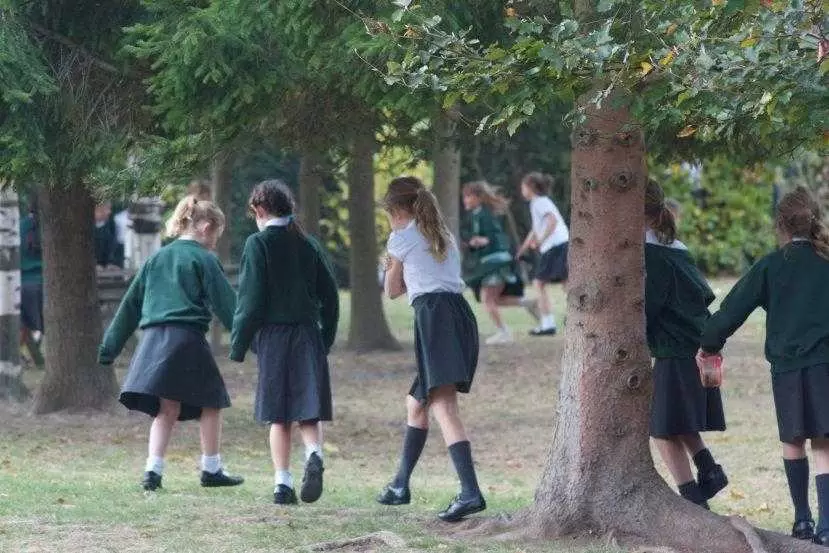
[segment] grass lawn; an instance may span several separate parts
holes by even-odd
[[[193,422],[176,428],[160,493],[146,495],[138,486],[146,453],[148,419],[119,408],[108,414],[31,416],[26,405],[0,404],[0,551],[177,551],[311,551],[313,544],[356,537],[383,530],[395,533],[407,544],[401,549],[364,543],[334,551],[557,552],[610,552],[610,548],[567,543],[519,544],[454,539],[444,526],[434,522],[434,514],[450,500],[457,485],[437,427],[433,431],[413,480],[413,505],[390,509],[376,504],[373,497],[395,469],[405,414],[402,400],[413,375],[411,312],[403,300],[386,305],[389,322],[404,346],[403,352],[357,356],[337,349],[331,358],[336,420],[325,428],[326,491],[317,504],[283,508],[272,505],[272,475],[264,428],[253,423],[251,402],[256,370],[252,359],[242,365],[222,364],[234,406],[225,412],[223,456],[231,471],[247,477],[244,486],[223,490],[203,490],[198,484],[198,428]],[[532,323],[522,310],[511,310],[508,319],[521,338],[513,345],[483,349],[473,393],[461,400],[490,514],[513,511],[530,503],[553,429],[563,337],[532,339],[524,336]],[[755,524],[788,532],[792,516],[778,445],[767,364],[762,357],[762,317],[756,313],[727,349],[726,407],[729,431],[708,437],[710,448],[727,469],[733,484],[711,503],[716,512],[742,514]],[[348,296],[343,293],[343,340],[348,331]],[[301,478],[300,448],[296,448],[294,478]],[[482,336],[492,331],[492,325],[480,314]],[[36,386],[39,373],[26,374],[29,385]],[[726,292],[730,282],[717,282],[718,294]],[[558,290],[554,300],[561,311],[564,301]]]

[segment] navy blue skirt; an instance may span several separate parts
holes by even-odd
[[[565,282],[568,278],[568,243],[564,243],[552,248],[538,257],[533,273],[533,279],[548,283]]]
[[[255,403],[255,418],[261,424],[320,421],[332,421],[332,399],[329,370],[326,351],[318,324],[286,324],[282,325],[268,325],[260,330],[255,339],[255,350],[259,372]]]
[[[459,393],[469,393],[477,365],[479,350],[479,341],[477,321],[467,301],[461,294],[451,293],[429,293],[416,298],[413,303],[415,315],[415,349],[418,372],[408,394],[423,403],[427,401],[431,390],[446,385],[454,385]]]
[[[779,437],[782,442],[790,443],[806,439],[829,437],[829,376],[829,364],[820,364],[797,370],[772,374],[772,389],[778,423]]]
[[[181,402],[179,421],[199,419],[203,407],[219,409],[230,407],[231,403],[226,387],[204,333],[195,328],[182,325],[160,325],[144,329],[138,346],[133,356],[119,399],[122,404],[129,409],[143,412],[154,417],[158,414],[161,398]]]
[[[21,284],[21,303],[20,307],[21,313],[21,322],[24,327],[31,331],[38,331],[43,332],[44,328],[43,319],[43,308],[44,304],[43,289],[43,284],[39,282],[25,282]]]
[[[719,388],[707,388],[703,387],[695,359],[691,358],[656,358],[653,369],[653,390],[650,415],[650,435],[655,438],[668,438],[679,435],[710,431],[724,431],[726,427],[722,400]]]

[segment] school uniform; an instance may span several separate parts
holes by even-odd
[[[43,319],[43,270],[42,249],[40,233],[36,218],[31,213],[20,220],[20,227],[21,247],[20,251],[21,283],[21,321],[23,326],[29,330],[43,332],[44,328]]]
[[[179,420],[199,419],[203,407],[222,409],[231,405],[229,396],[206,337],[213,313],[230,330],[237,297],[227,279],[218,258],[195,240],[177,239],[150,257],[132,281],[101,344],[99,358],[102,363],[112,363],[136,328],[144,330],[133,357],[118,400],[128,409],[141,411],[153,417],[158,414],[160,397],[182,403]]]
[[[461,237],[466,243],[474,236],[486,237],[489,241],[487,245],[478,247],[469,247],[463,260],[463,281],[473,290],[476,300],[480,302],[480,291],[482,287],[504,286],[502,296],[523,297],[524,284],[518,273],[511,251],[510,242],[501,220],[486,206],[481,206],[476,209],[466,213],[461,229]]]
[[[403,229],[392,232],[387,245],[389,255],[402,262],[404,280],[410,305],[414,308],[415,320],[415,350],[417,362],[417,374],[408,394],[422,402],[426,402],[432,389],[452,383],[460,393],[469,393],[478,362],[479,342],[476,318],[462,294],[464,284],[461,278],[460,254],[453,240],[448,247],[446,259],[440,262],[430,254],[428,242],[413,221]]]
[[[647,231],[645,249],[646,287],[646,326],[648,346],[654,359],[653,376],[654,385],[651,404],[650,435],[656,439],[708,431],[723,431],[726,427],[721,395],[719,388],[706,388],[702,385],[695,359],[699,346],[702,328],[709,315],[708,307],[716,297],[695,265],[685,245],[678,241],[665,245],[659,243],[652,231]]]
[[[255,401],[255,419],[262,424],[332,420],[332,396],[327,355],[335,340],[339,314],[338,290],[330,265],[316,242],[288,226],[289,220],[285,218],[270,221],[265,229],[249,237],[246,242],[240,268],[238,306],[234,317],[230,353],[231,360],[242,362],[249,348],[256,353],[259,373]]]
[[[94,232],[94,240],[96,265],[103,267],[114,265],[118,262],[117,255],[118,245],[116,225],[112,217],[103,222],[96,222]]]
[[[796,240],[757,262],[724,299],[719,311],[708,320],[702,335],[701,343],[704,350],[713,353],[721,350],[726,341],[758,306],[766,311],[766,331],[765,354],[771,365],[772,384],[780,441],[789,443],[802,439],[829,437],[829,366],[829,285],[829,262],[819,256],[810,241]]]
[[[547,226],[546,217],[552,215],[557,223],[555,229],[538,248],[538,256],[533,273],[533,278],[542,282],[553,283],[566,281],[568,276],[568,255],[569,231],[561,213],[549,197],[545,196],[537,196],[530,201],[532,229],[536,237],[544,236]]]

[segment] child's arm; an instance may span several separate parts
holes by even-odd
[[[129,338],[137,328],[140,322],[145,288],[145,276],[147,264],[145,264],[136,276],[135,276],[123,298],[116,313],[105,334],[99,347],[98,362],[104,365],[111,365],[120,353]]]
[[[205,269],[205,280],[206,290],[210,304],[215,314],[227,330],[231,331],[233,326],[233,318],[236,307],[237,300],[236,293],[230,284],[218,259],[211,255],[211,260]]]
[[[403,263],[399,260],[393,257],[389,257],[390,261],[387,270],[385,278],[385,291],[388,297],[392,299],[398,298],[406,293],[406,288],[403,276]]]
[[[544,230],[541,236],[537,236],[535,241],[539,245],[543,244],[554,232],[558,224],[556,217],[552,213],[548,213],[544,215],[543,220],[545,224]]]
[[[335,341],[339,319],[339,297],[337,284],[325,254],[318,250],[316,292],[321,304],[320,309],[320,316],[322,327],[322,331],[323,341],[327,350],[329,352]]]
[[[701,348],[704,353],[711,354],[721,351],[726,341],[745,321],[750,314],[758,307],[766,307],[768,294],[767,289],[767,261],[763,259],[754,265],[750,271],[735,285],[723,301],[718,311],[708,319],[701,337]]]
[[[257,331],[261,326],[264,319],[264,307],[266,303],[263,295],[267,285],[266,278],[265,253],[260,242],[254,236],[247,238],[241,261],[239,277],[237,303],[232,325],[230,353],[230,359],[239,362],[243,361]]]

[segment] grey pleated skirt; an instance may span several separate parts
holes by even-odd
[[[332,399],[329,369],[326,352],[319,327],[315,324],[287,324],[283,325],[269,325],[261,329],[254,340],[259,374],[255,402],[255,419],[262,424],[319,421],[332,421]]]
[[[416,298],[413,303],[415,315],[415,349],[418,372],[408,394],[422,402],[426,402],[432,389],[451,384],[455,386],[458,392],[469,393],[477,366],[479,350],[479,339],[476,319],[467,301],[460,293],[427,293]]]

